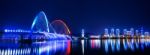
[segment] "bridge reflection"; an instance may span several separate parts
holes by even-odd
[[[70,41],[60,40],[59,41],[55,41],[43,42],[36,42],[32,44],[29,44],[25,45],[27,44],[13,43],[1,43],[0,46],[0,55],[45,55],[43,54],[48,55],[69,55],[70,53],[70,48],[71,44]]]

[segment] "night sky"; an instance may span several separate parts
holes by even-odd
[[[16,24],[25,25],[29,27],[29,29],[34,18],[38,12],[43,11],[45,12],[48,18],[49,22],[52,22],[53,20],[60,19],[66,22],[73,34],[74,33],[80,33],[81,29],[83,28],[89,33],[93,33],[98,34],[102,32],[104,28],[121,28],[119,29],[128,28],[132,28],[130,27],[137,28],[144,27],[146,31],[147,30],[150,30],[150,1],[148,0],[0,0],[0,26],[7,25],[12,25]]]

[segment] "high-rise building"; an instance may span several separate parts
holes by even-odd
[[[145,32],[144,35],[145,37],[149,37],[149,32]]]
[[[134,29],[132,28],[130,29],[131,33],[131,37],[134,37]]]
[[[144,31],[142,26],[141,31],[141,37],[144,37]]]
[[[82,38],[83,37],[85,36],[85,31],[86,30],[82,29],[81,34]]]
[[[127,31],[127,35],[130,36],[131,36],[131,31]]]
[[[107,28],[105,28],[104,32],[104,36],[107,37],[109,37],[109,33]]]
[[[127,29],[124,29],[123,32],[123,36],[126,36],[127,34]]]
[[[120,30],[118,29],[116,29],[116,37],[120,37]]]
[[[137,36],[139,36],[139,31],[137,29],[135,32],[136,37]]]
[[[115,32],[114,34],[115,31],[113,27],[111,30],[110,37],[115,37]]]

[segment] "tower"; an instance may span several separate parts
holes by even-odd
[[[111,29],[110,37],[115,37],[114,31],[115,32],[114,28]]]
[[[149,32],[145,32],[144,35],[145,37],[149,37]]]
[[[82,38],[83,37],[85,36],[85,31],[86,30],[82,29],[81,34]]]
[[[131,33],[131,37],[134,37],[134,28],[132,28],[130,29]]]
[[[144,31],[142,26],[141,29],[141,35],[139,36],[144,37]]]
[[[108,29],[106,27],[104,31],[104,36],[107,37],[109,37]]]
[[[127,34],[127,29],[124,29],[123,32],[123,36],[126,36]]]
[[[116,37],[120,37],[120,29],[116,29]]]
[[[137,29],[135,32],[136,37],[137,36],[139,36],[139,31]]]

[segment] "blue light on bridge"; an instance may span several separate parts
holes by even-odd
[[[6,32],[17,33],[29,33],[31,31],[27,30],[15,29],[4,29],[4,32],[8,33]]]

